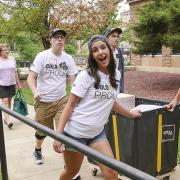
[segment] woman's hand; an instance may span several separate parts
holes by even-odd
[[[175,108],[178,103],[179,101],[180,103],[180,87],[177,93],[173,99],[170,103],[164,106],[165,107],[170,111],[174,111]]]
[[[173,99],[172,102],[168,103],[170,104],[165,105],[165,106],[168,110],[172,112],[172,110],[173,112],[178,102],[176,99]]]
[[[143,116],[142,115],[140,112],[141,111],[137,111],[133,110],[135,111],[130,111],[127,109],[126,109],[120,105],[116,102],[113,104],[113,108],[112,109],[117,112],[123,115],[124,116],[131,118],[135,118]]]
[[[139,111],[130,111],[131,115],[131,118],[137,118],[142,116],[141,112]]]
[[[22,89],[23,87],[23,86],[19,81],[16,85],[18,89]]]
[[[65,145],[60,142],[56,140],[54,140],[53,147],[54,151],[58,153],[62,153],[65,149],[64,146]]]

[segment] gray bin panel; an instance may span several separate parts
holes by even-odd
[[[162,168],[160,174],[167,173],[165,172],[170,172],[177,164],[178,143],[179,135],[179,131],[180,113],[180,109],[179,111],[180,106],[173,112],[167,112],[167,111],[163,113],[162,138]]]
[[[117,113],[116,115],[117,119],[118,135],[118,139],[120,154],[121,161],[133,166],[145,172],[155,176],[169,172],[175,167],[177,163],[178,141],[179,133],[180,111],[180,105],[178,105],[174,112],[169,112],[165,110],[161,111],[155,110],[143,113],[142,117],[139,119],[130,119],[123,116]],[[158,116],[161,112],[163,118],[162,123],[162,140],[165,142],[162,142],[161,161],[161,171],[157,173],[157,153],[158,131]],[[112,119],[112,113],[109,118],[109,122],[106,124],[105,129],[106,133],[114,154],[115,155],[114,133]],[[136,98],[136,105],[142,104],[146,104],[163,105],[167,102],[149,100],[145,99]],[[171,138],[173,132],[174,138]]]
[[[157,116],[156,112],[151,112],[144,113],[140,119],[135,122],[135,132],[134,136],[137,138],[134,141],[135,148],[136,150],[134,155],[135,157],[135,162],[134,166],[139,169],[152,175],[155,175],[156,169],[156,165],[157,145],[157,136],[158,132],[157,123]]]

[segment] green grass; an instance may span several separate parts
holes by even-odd
[[[34,100],[32,92],[29,88],[23,88],[22,91],[25,99],[27,103],[27,104],[32,105],[34,104]]]
[[[68,96],[70,94],[71,86],[68,84],[66,88],[66,92]]]

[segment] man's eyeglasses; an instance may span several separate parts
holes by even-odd
[[[62,35],[56,35],[52,37],[56,40],[62,39],[66,38]]]

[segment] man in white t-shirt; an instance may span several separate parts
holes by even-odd
[[[122,32],[122,29],[117,27],[115,28],[107,28],[104,34],[108,39],[110,44],[113,51],[113,53],[116,63],[117,66],[116,66],[119,71],[120,71],[121,75],[119,86],[119,92],[122,93],[124,92],[124,60],[122,52],[120,48],[118,47],[119,43],[119,37]]]
[[[64,48],[66,33],[63,29],[55,28],[50,34],[50,38],[51,48],[43,51],[38,54],[35,59],[30,69],[30,73],[27,80],[28,84],[31,89],[34,96],[35,102],[34,106],[36,115],[35,116],[35,120],[41,124],[46,126],[54,130],[54,124],[58,125],[58,121],[62,112],[67,101],[66,92],[66,81],[68,76],[71,84],[73,84],[77,70],[75,63],[72,57],[64,51]],[[46,136],[47,135],[42,132],[36,129],[35,138],[36,136],[35,151],[33,152],[33,156],[36,164],[43,164],[43,157],[41,151],[42,144]]]

